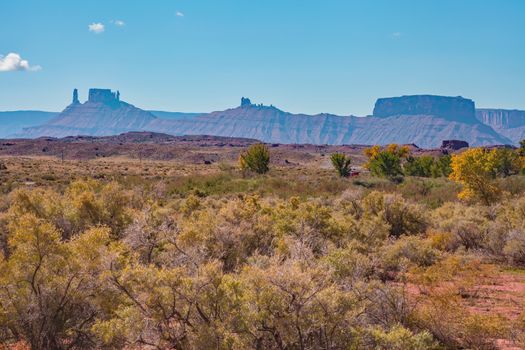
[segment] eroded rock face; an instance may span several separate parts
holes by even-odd
[[[475,105],[472,100],[459,97],[453,97],[426,95],[413,95],[388,98],[382,98],[378,99],[375,105],[373,113],[374,117],[384,118],[392,116],[407,115],[428,115],[440,117],[447,120],[468,123],[476,123]]]
[[[251,106],[252,104],[250,99],[248,98],[242,97],[241,100],[241,107],[247,106]]]
[[[31,137],[50,136],[57,137],[82,135],[99,136],[108,136],[133,131],[140,131],[147,130],[147,126],[157,118],[150,113],[125,102],[119,100],[119,92],[113,92],[109,89],[90,89],[88,100],[84,103],[73,103],[53,119],[40,126],[26,128],[22,131],[26,137]],[[76,96],[78,102],[78,90]]]
[[[463,148],[467,148],[469,147],[469,143],[465,141],[459,140],[443,140],[440,148],[444,150],[458,150]]]
[[[118,104],[119,98],[120,97],[118,92],[116,93],[113,92],[109,89],[90,89],[89,91],[88,102],[103,103],[109,105],[111,105]]]
[[[80,103],[78,97],[78,90],[75,88],[73,91],[72,105],[73,104],[78,104]]]
[[[496,129],[508,129],[513,128],[520,127],[525,125],[525,111],[519,110],[493,109],[476,109],[476,116],[479,121],[492,127]]]

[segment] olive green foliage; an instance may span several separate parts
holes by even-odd
[[[497,173],[501,176],[506,177],[517,174],[521,171],[522,167],[522,162],[519,153],[512,149],[506,148],[496,149],[497,165]]]
[[[404,165],[404,169],[405,175],[412,176],[427,177],[431,177],[434,164],[434,158],[430,156],[426,156],[416,157],[409,156],[406,161]]]
[[[263,144],[256,144],[251,146],[244,152],[240,155],[239,162],[240,166],[242,170],[249,170],[254,172],[258,174],[263,174],[269,172],[270,154],[267,146]]]
[[[452,171],[451,164],[451,156],[449,155],[445,155],[438,157],[436,161],[434,159],[434,163],[431,168],[432,177],[439,177],[441,176],[448,177]]]
[[[407,157],[406,161],[403,165],[404,174],[408,176],[427,177],[433,177],[435,178],[445,176],[443,177],[448,177],[451,171],[451,155],[445,155],[437,158],[430,156],[425,156],[415,157],[411,156]]]
[[[337,172],[340,177],[347,177],[350,175],[351,169],[351,158],[341,153],[335,153],[331,155],[330,159],[333,166]]]

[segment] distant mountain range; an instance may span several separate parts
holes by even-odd
[[[242,98],[240,107],[209,113],[186,113],[155,111],[146,111],[120,100],[120,93],[104,89],[90,89],[88,100],[84,103],[78,102],[78,92],[74,92],[73,102],[60,113],[40,112],[36,111],[0,112],[0,137],[36,138],[44,136],[59,137],[82,135],[95,136],[107,136],[133,131],[161,132],[176,136],[187,135],[206,135],[250,138],[272,143],[349,144],[362,144],[413,143],[425,148],[434,148],[440,146],[442,140],[451,139],[465,140],[472,145],[516,144],[525,137],[525,111],[514,111],[495,109],[475,109],[474,102],[466,98],[425,95],[417,95],[378,99],[372,116],[362,117],[325,114],[312,115],[287,113],[273,106],[254,105],[248,98]]]

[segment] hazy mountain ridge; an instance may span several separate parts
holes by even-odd
[[[0,112],[0,138],[5,138],[11,135],[19,133],[25,128],[45,123],[57,116],[59,112],[52,112],[29,110],[24,110],[22,111],[8,111]]]
[[[429,148],[438,147],[443,139],[463,139],[473,145],[484,145],[512,143],[509,139],[502,137],[489,127],[480,123],[470,124],[449,121],[439,117],[420,115],[403,115],[379,118],[375,117],[338,116],[329,114],[311,115],[287,113],[274,107],[259,106],[251,105],[203,115],[190,120],[176,123],[159,119],[152,122],[149,126],[150,131],[165,132],[175,135],[187,135],[210,134],[221,136],[254,138],[265,142],[280,143],[341,144],[372,144],[401,143],[414,143],[423,148]]]
[[[78,100],[78,94],[74,92],[73,103],[57,116],[39,126],[27,128],[15,136],[32,138],[44,136],[60,137],[80,135],[101,136],[115,135],[132,131],[145,131],[165,133],[178,136],[187,135],[208,135],[257,139],[269,143],[350,144],[361,144],[414,143],[423,148],[431,148],[438,147],[443,139],[462,139],[476,146],[484,145],[517,143],[515,133],[521,135],[520,128],[507,133],[505,129],[495,129],[490,126],[490,118],[480,118],[476,111],[472,100],[456,97],[420,95],[378,99],[372,116],[362,117],[327,114],[310,115],[289,113],[272,106],[255,105],[248,99],[243,98],[239,107],[210,113],[185,113],[154,111],[148,112],[120,100],[119,92],[114,93],[106,89],[91,89],[88,101],[82,104]]]

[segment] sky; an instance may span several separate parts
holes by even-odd
[[[370,115],[376,98],[414,94],[432,94],[472,98],[478,107],[525,109],[525,0],[201,0],[0,0],[0,110],[37,110],[60,111],[71,101],[72,89],[78,88],[81,102],[87,98],[88,89],[94,87],[120,90],[121,99],[144,109],[192,112],[208,112],[238,106],[241,96],[250,97],[254,103],[272,104],[284,110],[296,113],[332,113],[342,115]]]

